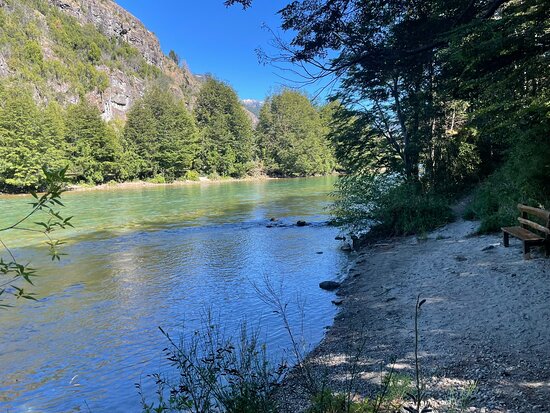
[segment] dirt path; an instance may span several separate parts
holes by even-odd
[[[349,371],[349,359],[357,354],[358,343],[365,342],[360,364],[361,372],[356,391],[363,395],[371,394],[379,386],[381,369],[387,370],[394,360],[395,370],[412,376],[414,341],[413,333],[415,300],[418,294],[427,300],[421,310],[421,363],[433,407],[439,412],[453,411],[452,394],[476,382],[476,389],[465,411],[480,412],[550,412],[550,260],[534,254],[534,259],[527,261],[522,260],[521,243],[515,239],[507,250],[502,247],[499,236],[471,236],[477,223],[460,221],[430,234],[425,241],[411,237],[398,239],[362,250],[338,293],[343,300],[342,307],[325,339],[310,357],[317,375],[328,374],[333,387],[340,388],[346,384],[344,378]],[[300,388],[300,377],[290,380],[284,389],[293,406],[288,411],[300,411],[296,406],[305,405],[305,391]]]

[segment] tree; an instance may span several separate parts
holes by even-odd
[[[269,174],[288,176],[306,176],[330,173],[334,168],[335,164],[332,152],[327,139],[327,126],[331,119],[323,119],[320,114],[307,97],[297,92],[288,90],[269,98],[260,112],[260,119],[257,130],[259,151]]]
[[[62,120],[59,108],[49,104],[45,111],[38,107],[29,92],[21,88],[12,88],[0,93],[3,103],[0,107],[0,185],[4,190],[36,189],[44,183],[43,167],[58,167],[62,165],[62,152],[58,149],[62,141]]]
[[[201,171],[207,174],[218,174],[222,176],[240,177],[245,175],[251,167],[253,152],[253,133],[252,124],[233,89],[227,85],[210,77],[202,87],[198,97],[194,112],[200,132],[201,142],[201,151],[199,157]]]
[[[180,62],[180,58],[177,53],[173,50],[170,50],[169,55],[168,55],[171,60],[177,65],[179,66]]]
[[[141,164],[141,174],[145,177],[152,177],[158,174],[163,174],[165,178],[172,179],[184,176],[186,172],[194,169],[198,150],[198,132],[193,118],[181,101],[177,101],[170,93],[159,88],[153,88],[140,101],[136,102],[130,111],[124,133],[124,138],[131,151],[136,154]]]
[[[490,202],[498,209],[502,204],[511,205],[519,198],[535,203],[550,202],[549,188],[540,178],[540,171],[548,172],[550,165],[544,157],[548,152],[547,107],[541,103],[547,101],[549,72],[548,57],[550,46],[548,26],[550,6],[545,0],[491,0],[415,1],[304,0],[291,2],[280,11],[284,29],[294,34],[289,44],[276,38],[281,53],[271,59],[276,62],[289,62],[302,69],[307,83],[324,79],[339,80],[336,96],[344,107],[337,113],[341,127],[332,131],[340,163],[355,174],[395,172],[422,194],[438,192],[451,193],[503,166],[514,193],[522,195]],[[518,167],[518,159],[528,153],[534,168]],[[246,0],[227,0],[227,6],[238,2],[246,8],[253,2]]]
[[[116,139],[116,135],[109,130],[104,122],[98,109],[82,99],[78,104],[69,107],[66,114],[66,139],[71,166],[70,170],[76,177],[92,183],[101,183],[109,179],[114,179],[118,178],[117,162],[120,156],[121,148],[120,144]]]

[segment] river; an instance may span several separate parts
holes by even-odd
[[[162,350],[167,344],[158,327],[176,337],[198,327],[206,310],[211,310],[228,330],[234,330],[242,320],[257,328],[274,358],[282,356],[289,344],[280,318],[260,299],[254,285],[261,285],[267,277],[282,293],[282,299],[288,301],[294,330],[303,332],[305,341],[314,347],[322,338],[324,327],[330,324],[336,311],[331,302],[333,295],[317,288],[320,281],[342,277],[348,261],[334,237],[338,230],[325,224],[334,177],[168,186],[66,193],[64,215],[72,215],[75,228],[58,234],[67,242],[61,262],[49,263],[46,249],[36,237],[22,233],[3,237],[19,257],[29,258],[40,273],[33,290],[39,301],[19,301],[14,308],[0,311],[0,412],[139,412],[139,398],[134,384],[140,381],[153,397],[153,383],[146,375],[168,369]],[[11,223],[29,208],[27,197],[0,197],[0,225]],[[302,228],[294,225],[299,218],[313,224]],[[271,216],[279,220],[269,229]]]

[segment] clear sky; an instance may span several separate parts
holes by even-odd
[[[280,76],[285,75],[271,66],[264,66],[259,63],[254,49],[261,48],[269,52],[271,33],[261,27],[265,24],[282,35],[280,17],[275,13],[287,4],[287,0],[256,0],[251,8],[244,10],[238,5],[227,8],[223,5],[223,0],[116,0],[116,2],[141,20],[149,30],[155,33],[159,39],[163,50],[167,54],[172,48],[187,63],[193,73],[198,74],[210,73],[233,86],[241,98],[263,100],[266,95],[280,89],[285,82]]]

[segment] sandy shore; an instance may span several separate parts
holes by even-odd
[[[422,309],[420,324],[421,368],[431,404],[435,412],[550,412],[550,259],[544,258],[541,252],[535,251],[532,260],[523,261],[520,240],[512,240],[510,248],[504,248],[498,235],[472,236],[478,223],[459,221],[429,234],[426,240],[409,237],[380,242],[358,252],[348,276],[337,293],[344,302],[324,340],[309,357],[315,375],[326,378],[332,388],[343,390],[350,372],[350,361],[357,356],[359,343],[364,342],[358,364],[360,372],[354,384],[354,392],[362,396],[373,395],[380,387],[380,371],[388,371],[392,365],[397,372],[413,377],[415,300],[418,294],[427,300]],[[291,376],[281,391],[288,403],[285,411],[299,412],[307,405],[307,394],[299,375]],[[462,391],[475,383],[475,391],[462,410],[456,409]]]
[[[91,186],[85,185],[70,185],[68,188],[69,191],[84,191],[107,190],[129,189],[133,188],[173,186],[201,185],[210,184],[218,184],[236,182],[258,182],[279,179],[279,178],[264,176],[260,176],[256,177],[236,178],[210,179],[202,176],[198,181],[180,180],[167,183],[156,183],[144,181],[115,182]]]

